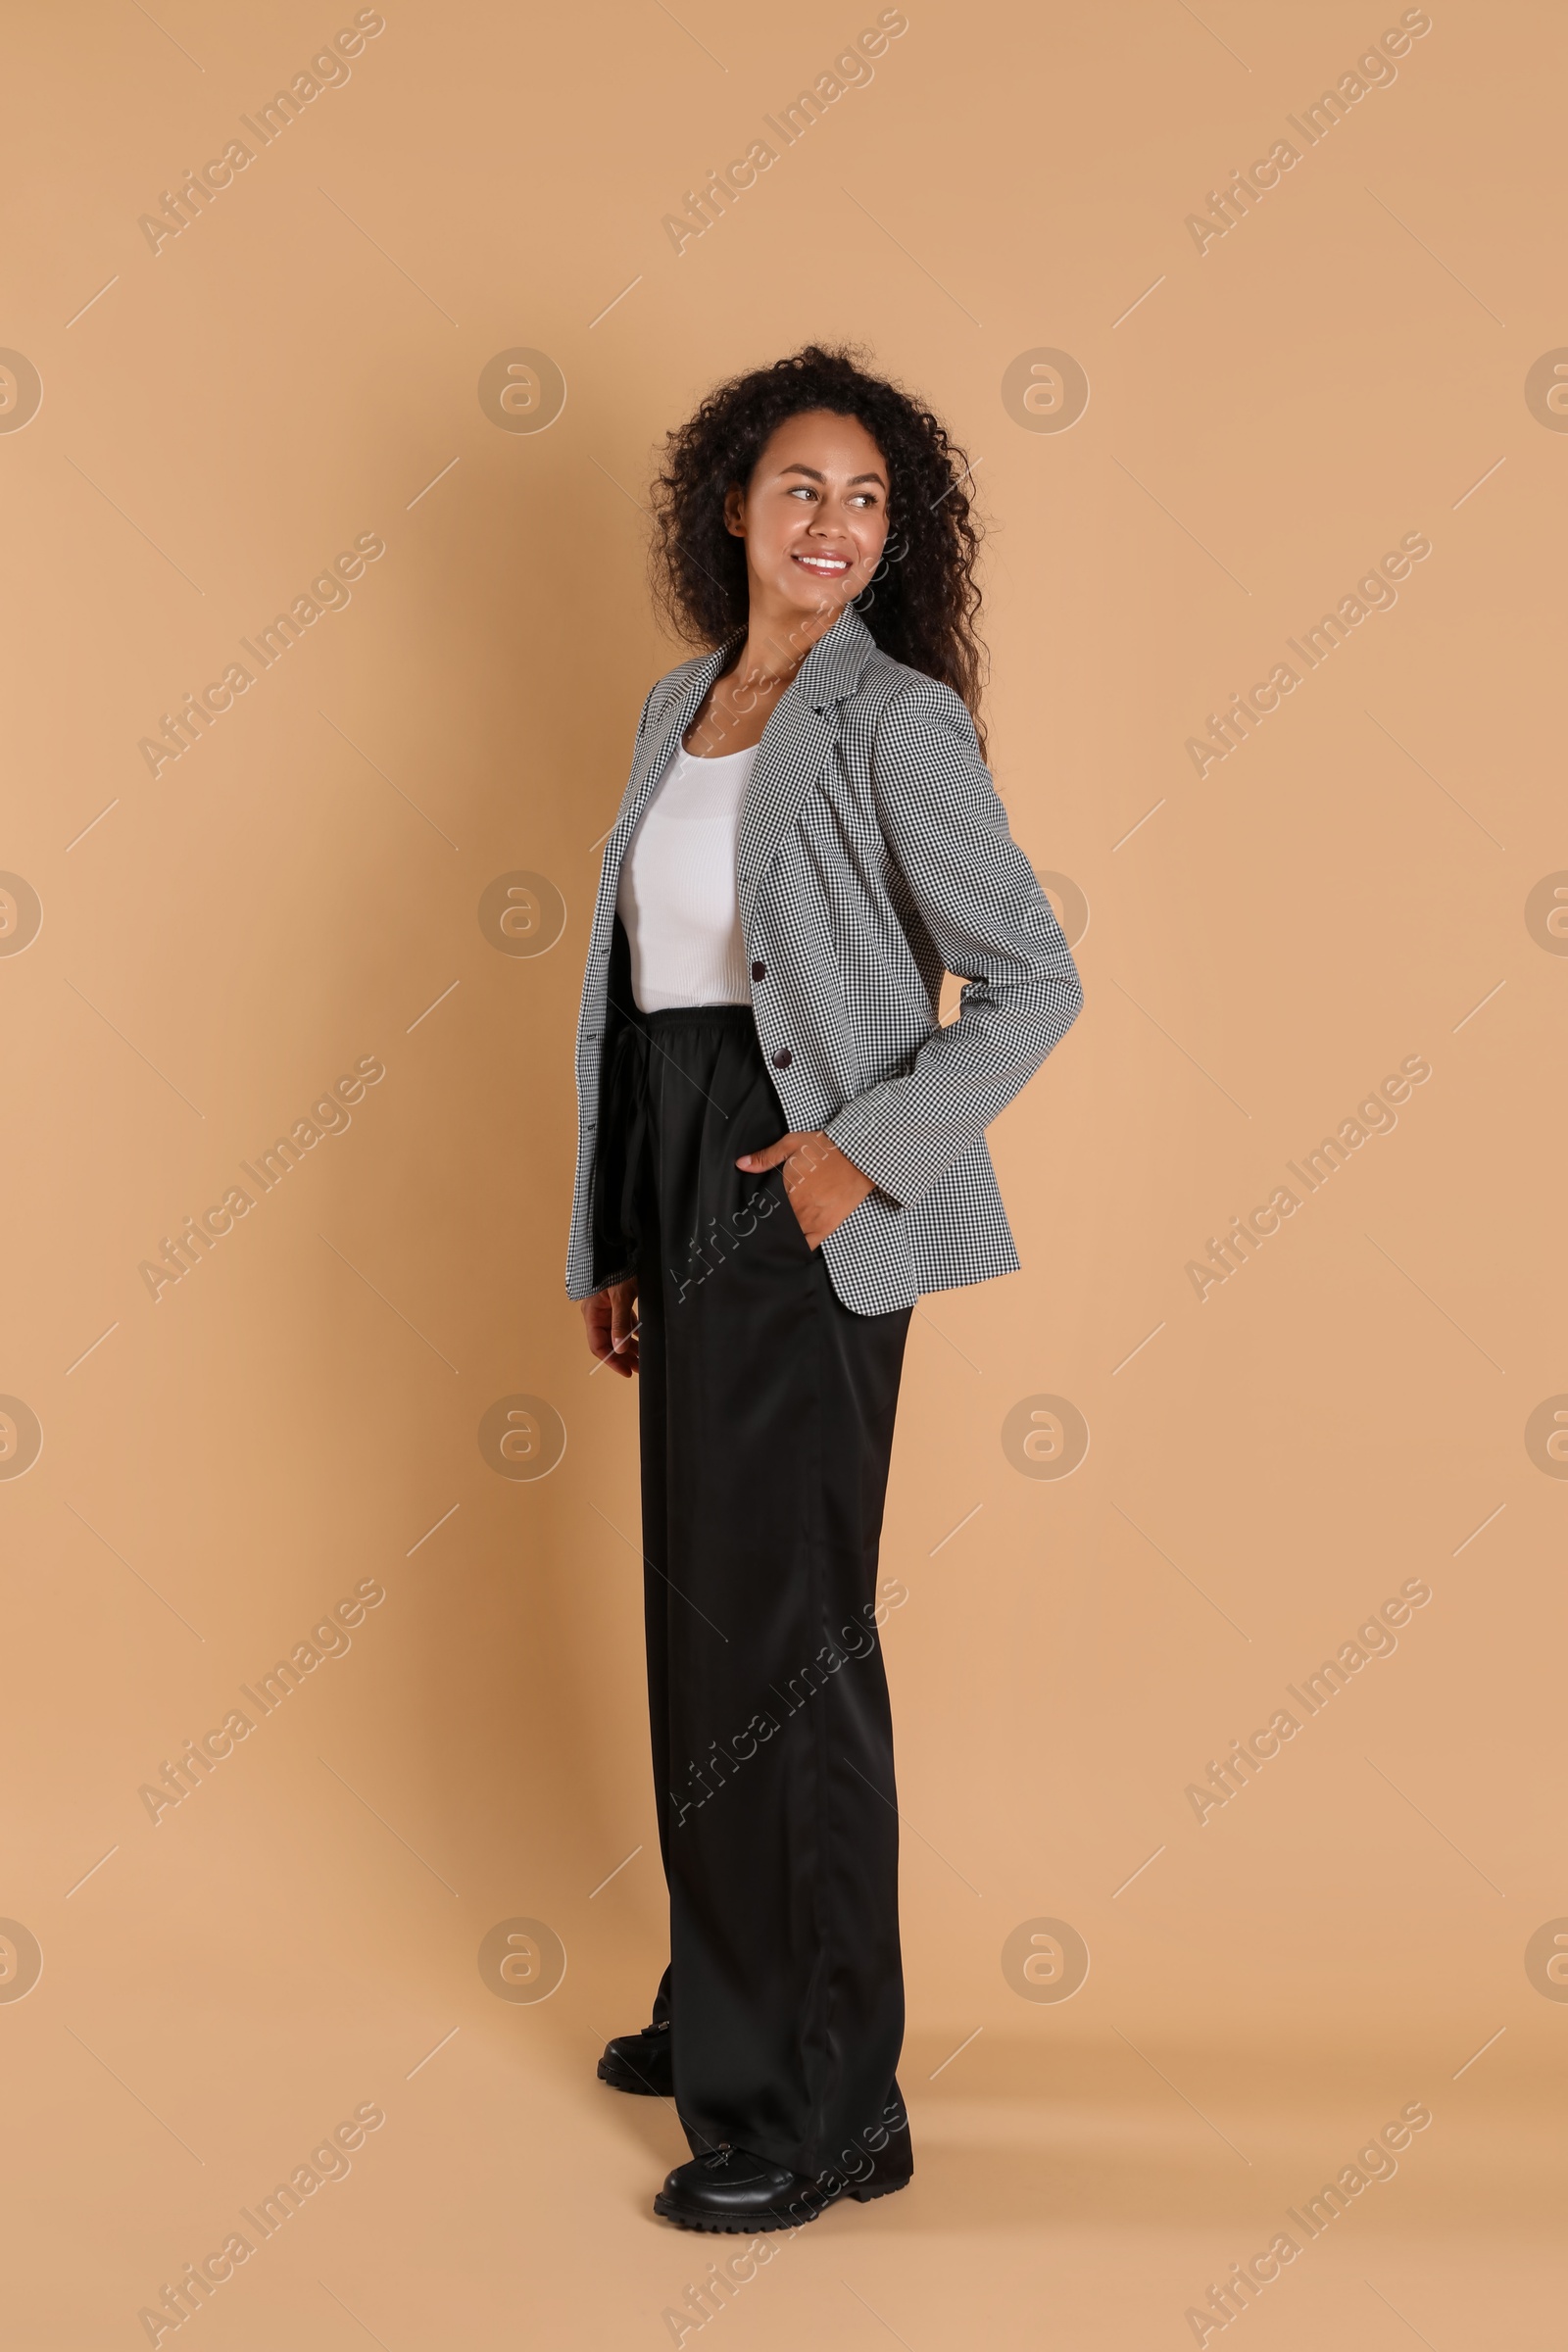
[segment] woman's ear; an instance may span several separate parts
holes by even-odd
[[[724,518],[726,527],[733,536],[745,537],[744,508],[746,496],[740,484],[731,484],[725,494],[724,507]]]

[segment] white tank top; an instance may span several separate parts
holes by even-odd
[[[633,997],[640,1010],[751,1002],[751,988],[737,899],[736,845],[742,803],[758,746],[718,758],[694,758],[678,744],[662,778],[647,802],[622,859],[615,906],[629,940]]]

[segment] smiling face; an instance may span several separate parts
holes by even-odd
[[[856,417],[811,410],[785,420],[765,443],[747,486],[732,486],[726,498],[725,518],[730,532],[745,539],[752,613],[783,622],[820,612],[825,605],[840,610],[870,583],[888,536],[888,466],[875,441]]]

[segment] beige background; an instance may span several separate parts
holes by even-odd
[[[1440,0],[1397,70],[1201,257],[1185,219],[1362,56],[1398,9],[1157,0],[1047,12],[910,0],[907,30],[719,222],[676,257],[662,221],[878,14],[623,0],[594,14],[393,0],[352,70],[156,255],[138,224],[354,12],[100,0],[7,13],[8,346],[40,371],[42,408],[0,443],[10,695],[1,864],[39,895],[42,930],[1,963],[8,1189],[3,1390],[38,1417],[42,1454],[1,1487],[9,1832],[0,1911],[38,1940],[42,1978],[1,2011],[11,2343],[24,2352],[137,2344],[146,2306],[363,2102],[387,2121],[191,2323],[209,2349],[656,2344],[717,2248],[653,2222],[649,2196],[684,2147],[671,2115],[595,2084],[598,2041],[640,2021],[663,1953],[640,1667],[633,1394],[590,1370],[561,1281],[573,1136],[569,1045],[594,879],[643,692],[675,657],[647,615],[640,514],[654,443],[714,378],[813,337],[857,336],[951,420],[997,525],[987,563],[994,764],[1020,842],[1088,900],[1083,1020],[992,1137],[1025,1272],[925,1302],[914,1322],[885,1536],[906,1838],[913,2193],[820,2222],[686,2343],[1172,2347],[1196,2339],[1183,2315],[1411,2100],[1435,2121],[1239,2322],[1253,2349],[1560,2342],[1557,2113],[1568,2010],[1526,1975],[1528,1939],[1568,1909],[1561,1838],[1561,1485],[1526,1451],[1526,1419],[1568,1384],[1559,1334],[1562,961],[1525,903],[1568,858],[1557,760],[1563,441],[1525,402],[1526,372],[1562,343],[1559,12]],[[1200,1302],[1183,1268],[1409,1055],[1433,1075],[1250,1263]],[[1184,743],[1412,531],[1433,553],[1243,747],[1199,779]],[[1239,1796],[1200,1826],[1184,1791],[1411,1577],[1433,1599]],[[363,533],[386,554],[182,759],[150,775],[137,744]],[[386,1076],[192,1273],[153,1300],[137,1268],[364,1055]],[[386,1599],[196,1791],[153,1824],[138,1791],[364,1580]],[[503,432],[476,396],[485,364],[518,346],[549,354],[569,394],[548,432]],[[542,1481],[499,1477],[477,1443],[486,1410],[523,1393],[560,1414],[566,1453]],[[1006,368],[1040,347],[1073,355],[1092,396],[1070,431],[1026,431],[1001,398]],[[1051,1917],[1087,1939],[1090,1978],[1065,2003],[1024,1999],[1000,1959],[1014,1929]],[[1039,1395],[1076,1404],[1092,1444],[1069,1479],[1023,1477],[1001,1443],[1007,1413]],[[503,2002],[475,1964],[492,1928],[543,1921],[569,1958],[548,2002]],[[477,916],[486,887],[517,870],[546,877],[566,910],[550,953],[501,954]]]

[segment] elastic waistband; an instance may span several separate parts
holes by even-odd
[[[637,1024],[656,1036],[677,1028],[706,1027],[751,1031],[755,1026],[752,1004],[748,1003],[669,1007],[648,1012],[637,1011],[634,1016]]]

